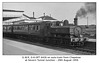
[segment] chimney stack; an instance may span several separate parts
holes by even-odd
[[[51,18],[51,13],[50,16]]]
[[[44,15],[45,17],[45,13],[43,13]]]
[[[33,19],[34,17],[34,11],[33,13]]]
[[[77,19],[78,20],[77,16],[75,16],[74,21],[74,25],[78,25]]]
[[[87,27],[88,25],[88,16],[87,18]]]

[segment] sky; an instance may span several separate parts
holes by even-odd
[[[80,2],[82,3],[75,2],[77,3],[67,2],[58,2],[60,3],[54,2],[56,3],[53,2],[49,3],[51,2],[47,3],[38,3],[34,2],[36,3],[32,2],[26,3],[25,2],[23,3],[17,2],[13,3],[15,2],[12,3],[8,2],[10,3],[4,2],[3,5],[3,9],[19,10],[24,11],[25,12],[23,13],[31,17],[34,15],[32,13],[34,12],[35,13],[35,17],[37,18],[44,15],[42,14],[45,13],[46,15],[50,15],[50,13],[52,17],[56,19],[62,21],[60,20],[65,20],[66,19],[71,23],[73,23],[74,18],[78,10],[83,6],[84,6],[84,3]],[[78,20],[78,24],[81,25],[86,25],[87,23],[87,19],[85,18],[79,18]],[[95,21],[96,20],[90,19],[88,17],[88,23],[91,24],[96,24]]]

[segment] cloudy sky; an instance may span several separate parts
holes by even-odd
[[[26,11],[24,13],[27,15],[31,17],[32,16],[32,12],[35,12],[35,17],[37,18],[44,15],[43,14],[44,12],[47,16],[48,15],[52,14],[50,15],[56,19],[61,20],[65,20],[65,19],[69,20],[70,23],[73,23],[73,20],[78,10],[83,6],[84,6],[84,3],[70,3],[72,2],[68,3],[67,2],[61,3],[49,3],[51,2],[47,3],[35,3],[37,2],[33,3],[34,2],[26,3],[16,3],[18,2],[14,3],[9,3],[5,2],[4,4],[3,2],[3,9],[19,10]],[[87,24],[87,19],[85,18],[79,18],[78,20],[78,24],[82,25],[80,24],[84,25],[82,24]],[[95,24],[95,20],[88,18],[89,24]]]

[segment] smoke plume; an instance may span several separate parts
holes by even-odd
[[[94,16],[95,18],[96,16],[96,2],[86,2],[83,7],[82,7],[77,11],[76,16],[81,18],[84,17],[88,16],[88,13],[90,16],[90,14]]]

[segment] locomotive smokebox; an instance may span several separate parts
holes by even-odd
[[[74,25],[78,25],[78,21],[77,23],[78,19],[77,16],[75,16],[74,21]]]

